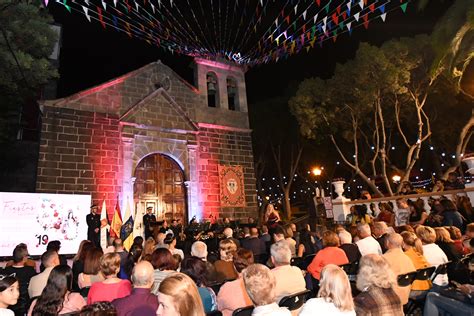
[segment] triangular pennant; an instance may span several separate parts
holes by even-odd
[[[83,6],[81,6],[83,10],[85,15],[89,22],[91,22],[91,19],[88,13],[88,8],[87,8]]]
[[[346,24],[346,26],[349,32],[351,30],[351,26],[352,22],[350,22]]]
[[[316,3],[319,7],[320,5],[320,1],[322,0],[315,0]]]
[[[384,13],[380,16],[383,21],[384,23],[386,19],[386,13]]]
[[[97,11],[99,18],[99,20],[103,27],[106,28],[105,23],[103,19],[102,13],[102,9],[101,8],[97,6]]]
[[[375,10],[375,4],[373,3],[369,5],[369,8],[371,12],[374,12]]]
[[[351,8],[351,2],[348,2],[346,5],[348,10],[352,9]]]
[[[278,16],[275,20],[275,25],[278,26]]]
[[[359,3],[360,8],[363,9],[364,7],[364,0],[360,0]]]
[[[369,23],[368,18],[368,14],[367,14],[363,16],[364,23],[363,23],[365,28],[368,29]]]
[[[318,14],[316,14],[313,18],[313,23],[316,23],[318,16]]]
[[[295,16],[297,13],[298,4],[296,4],[294,8]]]
[[[106,9],[106,5],[105,1],[102,0],[101,2],[104,9],[105,11]]]
[[[303,20],[306,20],[307,10],[305,10],[302,15],[303,15]]]
[[[260,0],[260,4],[263,8],[263,0]]]
[[[326,5],[325,10],[326,10],[326,14],[330,13],[329,12],[330,2]]]
[[[341,6],[339,5],[336,9],[337,14],[340,15],[341,11]]]
[[[347,14],[345,10],[343,13],[342,11],[342,16],[344,20],[347,18]]]
[[[44,0],[44,4],[46,8],[47,7],[49,2],[48,0]]]
[[[89,0],[84,0],[84,2],[85,2],[88,7],[89,5]]]
[[[403,13],[405,13],[407,8],[408,2],[403,4],[399,7],[402,9]]]
[[[135,0],[136,11],[138,12],[139,10],[139,5]]]
[[[325,16],[323,19],[323,25],[326,26],[327,22],[327,18],[329,17]]]
[[[339,23],[339,19],[336,13],[333,13],[332,18],[332,19],[337,26]]]
[[[118,22],[118,20],[116,16],[112,14],[112,20],[115,27],[117,28]]]
[[[354,19],[357,21],[359,21],[359,18],[360,12],[356,12],[358,13],[354,14]]]
[[[155,13],[155,6],[151,3],[150,3],[153,13]],[[117,0],[115,0],[115,1],[116,1]]]
[[[385,13],[385,4],[383,4],[379,6],[378,9],[379,9],[381,13]]]
[[[161,0],[158,0],[158,5],[160,9],[161,7]]]
[[[115,8],[117,5],[117,0],[113,0]]]

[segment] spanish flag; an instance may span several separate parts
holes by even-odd
[[[121,229],[122,225],[122,220],[118,197],[117,198],[117,202],[115,207],[115,211],[112,219],[110,232],[110,236],[116,238],[120,238]]]

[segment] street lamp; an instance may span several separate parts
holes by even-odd
[[[322,173],[322,169],[318,167],[316,167],[312,169],[312,173],[316,176],[320,176]]]
[[[396,183],[400,182],[401,178],[402,177],[398,175],[394,175],[392,178],[392,180]]]

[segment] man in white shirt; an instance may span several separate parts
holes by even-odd
[[[409,222],[410,208],[405,198],[400,198],[396,200],[396,202],[395,215],[395,225],[396,227],[404,225],[407,225]]]
[[[49,250],[42,254],[41,259],[42,263],[45,268],[43,272],[31,278],[28,288],[28,293],[31,299],[32,298],[40,296],[43,290],[46,285],[48,279],[51,272],[54,267],[60,264],[59,256],[57,252],[52,250]]]
[[[380,245],[377,241],[376,239],[371,236],[371,230],[369,225],[367,224],[359,224],[357,227],[358,233],[360,240],[356,242],[356,246],[357,245],[362,256],[364,256],[368,254],[376,254],[381,255],[382,251]]]
[[[271,271],[275,277],[276,281],[275,292],[276,298],[276,302],[279,302],[283,297],[303,291],[306,289],[305,282],[302,271],[298,267],[290,265],[291,257],[291,251],[288,245],[285,241],[280,241],[273,244],[270,249],[272,262],[275,267]]]

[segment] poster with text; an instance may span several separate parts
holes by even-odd
[[[15,246],[21,243],[27,244],[30,255],[40,255],[44,252],[49,241],[57,240],[61,242],[60,254],[75,254],[81,241],[87,238],[87,231],[86,216],[90,213],[91,195],[48,194],[40,193],[16,193],[0,192],[0,256],[11,256]]]

